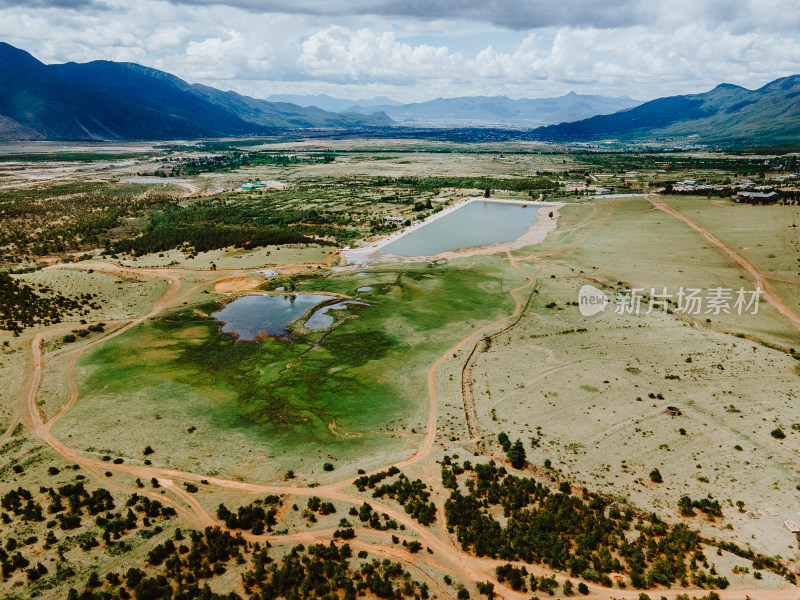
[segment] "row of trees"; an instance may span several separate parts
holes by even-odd
[[[287,166],[299,164],[327,164],[335,162],[335,153],[329,152],[314,154],[291,155],[280,153],[256,152],[246,152],[234,150],[221,155],[207,156],[181,160],[172,166],[170,171],[162,174],[173,176],[192,176],[209,172],[226,172],[249,166],[262,166],[266,165]]]
[[[422,191],[437,191],[442,188],[466,188],[486,190],[497,189],[526,192],[531,191],[552,191],[558,189],[558,183],[551,179],[543,177],[512,177],[500,179],[491,177],[484,177],[432,176],[428,177],[402,176],[397,178],[385,177],[372,178],[371,183],[376,186],[386,187],[390,186],[397,187],[407,187]]]
[[[122,253],[139,255],[163,251],[175,248],[185,247],[196,252],[203,252],[230,246],[242,247],[246,249],[269,245],[278,245],[295,243],[306,244],[316,241],[290,229],[266,228],[216,227],[204,225],[175,229],[151,229],[134,238],[123,239],[113,242],[107,240],[104,252],[109,255]]]

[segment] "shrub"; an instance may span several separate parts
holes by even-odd
[[[682,515],[686,516],[690,516],[694,514],[691,500],[689,496],[685,495],[680,498],[678,505],[680,511]]]
[[[508,452],[511,447],[511,442],[508,436],[505,432],[501,432],[498,436],[498,440],[504,452]]]
[[[649,476],[652,482],[657,483],[662,483],[663,481],[662,475],[661,475],[659,469],[655,468],[650,472]]]

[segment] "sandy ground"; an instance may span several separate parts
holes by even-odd
[[[214,285],[213,290],[215,294],[227,294],[250,291],[255,289],[264,283],[265,278],[257,278],[251,275],[237,276],[227,278],[217,281]]]

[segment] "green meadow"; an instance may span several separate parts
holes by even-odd
[[[413,264],[371,268],[366,274],[296,281],[297,291],[325,291],[356,295],[357,287],[372,287],[359,297],[370,304],[329,312],[337,321],[332,329],[314,333],[302,327],[303,318],[288,339],[264,338],[260,343],[238,342],[219,332],[217,323],[209,315],[220,305],[214,300],[169,311],[113,339],[85,357],[79,365],[80,395],[78,403],[56,426],[56,435],[73,437],[70,444],[86,452],[142,460],[129,449],[151,445],[156,451],[150,458],[156,464],[228,475],[265,476],[292,469],[301,474],[320,469],[328,454],[343,462],[370,461],[370,457],[410,451],[419,441],[427,417],[428,399],[425,374],[431,363],[459,339],[481,325],[511,312],[513,305],[508,292],[525,281],[499,257],[478,257],[455,260],[443,265]]]

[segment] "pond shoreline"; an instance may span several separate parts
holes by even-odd
[[[343,250],[340,253],[348,265],[355,264],[363,264],[380,259],[411,261],[442,259],[516,249],[541,242],[549,232],[556,228],[559,209],[568,203],[561,202],[523,201],[473,197],[461,201],[410,226],[362,247]],[[450,250],[430,255],[406,256],[379,253],[381,249],[413,232],[417,231],[433,222],[475,202],[487,202],[538,207],[536,219],[529,229],[519,237],[510,241]],[[553,217],[549,216],[552,211]]]
[[[322,292],[290,292],[282,293],[243,294],[219,299],[220,308],[209,315],[218,323],[218,333],[232,337],[237,342],[257,342],[264,337],[271,337],[279,339],[285,339],[292,334],[291,324],[308,317],[311,313],[326,305],[343,301],[340,294],[329,294]],[[300,313],[290,311],[286,314],[286,307],[279,302],[276,306],[267,305],[259,307],[251,307],[242,314],[234,314],[230,316],[223,314],[237,301],[249,298],[264,298],[269,305],[270,299],[282,298],[286,301],[294,303],[290,298],[306,297],[315,296],[317,300],[308,306]],[[247,317],[261,319],[255,323],[246,321]],[[263,311],[260,317],[256,317],[258,309]]]

